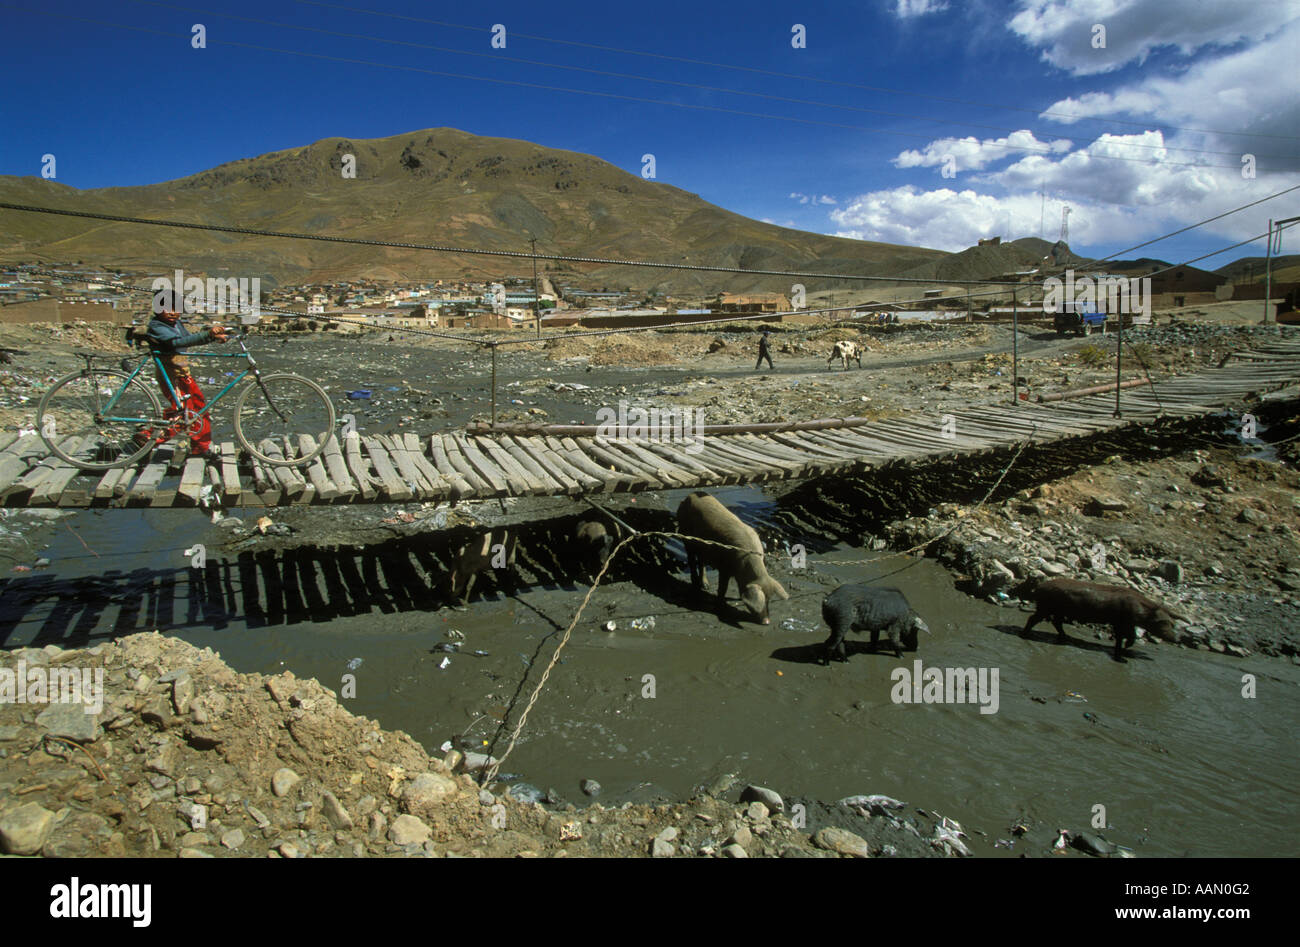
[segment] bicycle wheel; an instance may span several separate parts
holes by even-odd
[[[37,425],[43,440],[56,456],[81,469],[105,471],[126,466],[144,457],[155,445],[154,437],[165,427],[160,400],[152,388],[139,376],[133,377],[115,369],[93,369],[78,370],[60,379],[42,397],[37,410]]]
[[[235,405],[235,432],[243,448],[262,462],[275,466],[297,466],[310,462],[323,450],[334,433],[335,415],[333,406],[326,392],[313,381],[298,375],[285,373],[264,375],[241,391]],[[307,434],[315,441],[314,446],[305,446],[299,438]]]

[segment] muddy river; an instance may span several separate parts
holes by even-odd
[[[879,792],[960,820],[980,855],[1017,856],[1029,845],[992,847],[1023,823],[1040,842],[1059,828],[1088,829],[1103,805],[1107,838],[1144,856],[1295,856],[1300,666],[1257,655],[1244,659],[1162,645],[1138,645],[1123,665],[1110,659],[1111,638],[1077,625],[1063,644],[1044,623],[1029,641],[1018,636],[1026,614],[969,597],[936,562],[820,543],[803,569],[773,568],[792,597],[773,605],[770,626],[720,617],[690,587],[682,559],[671,548],[637,561],[595,592],[503,770],[513,780],[584,805],[581,780],[598,780],[602,803],[680,799],[730,773],[793,797],[827,800]],[[481,748],[495,737],[502,717],[515,720],[587,588],[562,570],[531,571],[517,590],[484,578],[469,608],[444,607],[429,591],[430,561],[403,547],[376,556],[346,547],[322,556],[221,552],[230,532],[195,511],[105,510],[67,516],[50,531],[47,569],[8,578],[0,604],[0,646],[78,645],[153,628],[217,650],[236,670],[313,676],[337,691],[355,675],[350,710],[411,734],[432,751],[449,741]],[[851,637],[848,663],[822,667],[815,659],[828,630],[820,622],[820,599],[841,582],[876,582],[901,588],[933,632],[900,661]],[[891,673],[926,668],[970,668],[996,682],[983,703],[902,702]],[[729,489],[717,494],[780,548],[771,528],[774,501],[756,489]],[[467,388],[486,387],[485,358],[477,357],[444,378]],[[393,375],[374,371],[355,381],[370,387],[376,424]],[[327,509],[298,514],[299,539],[310,545],[312,516],[324,523],[341,513]],[[638,497],[643,511],[675,509],[682,492]],[[198,541],[209,549],[206,569],[191,570],[185,550]],[[1254,675],[1257,697],[1243,697],[1243,675]],[[557,400],[546,408],[566,421],[564,403]],[[459,653],[437,650],[462,635]],[[665,372],[658,384],[670,391],[676,376]],[[371,507],[350,516],[388,515]],[[582,379],[577,367],[556,380]],[[592,416],[569,403],[574,418]]]

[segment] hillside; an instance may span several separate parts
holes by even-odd
[[[535,235],[539,252],[818,272],[897,273],[949,256],[941,251],[824,236],[761,223],[724,210],[672,185],[643,179],[592,156],[442,128],[371,140],[326,139],[311,145],[232,162],[192,176],[149,186],[80,190],[35,177],[0,176],[0,200],[124,215],[407,242],[525,251]],[[0,259],[84,260],[89,263],[168,269],[178,266],[220,275],[260,276],[269,283],[338,278],[481,277],[531,273],[530,262],[160,228],[0,211]],[[614,267],[576,268],[546,264],[543,269],[564,282],[584,273],[589,284],[680,292],[759,289],[788,291],[791,280]],[[340,169],[347,154],[356,155],[356,179],[343,178]]]

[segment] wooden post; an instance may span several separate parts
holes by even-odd
[[[1121,394],[1121,376],[1123,341],[1123,318],[1124,314],[1121,310],[1117,315],[1118,325],[1118,334],[1116,364],[1116,374],[1115,407],[1113,417],[1121,418],[1120,398]]]
[[[1018,287],[1013,286],[1013,400],[1013,404],[1019,400],[1018,385]]]
[[[493,426],[497,420],[497,344],[495,341],[491,343],[492,367],[491,400],[491,413]]]

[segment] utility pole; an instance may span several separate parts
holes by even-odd
[[[1277,242],[1279,253],[1281,248],[1281,233],[1286,225],[1300,221],[1300,217],[1294,217],[1274,222],[1271,218],[1269,223],[1266,253],[1266,278],[1264,298],[1264,313],[1263,324],[1269,324],[1269,307],[1271,291],[1271,256],[1273,251],[1274,235],[1274,228],[1276,224]]]
[[[532,248],[533,264],[533,279],[534,299],[533,308],[536,328],[537,338],[541,339],[540,322],[540,301],[538,293],[537,261],[536,252],[536,242],[535,237],[530,239]]]

